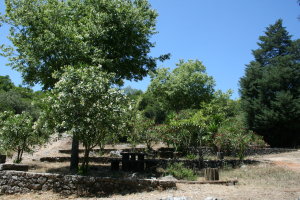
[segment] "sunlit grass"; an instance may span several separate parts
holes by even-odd
[[[300,173],[295,171],[289,170],[283,167],[267,164],[261,164],[257,165],[248,165],[243,167],[239,167],[235,169],[229,168],[231,169],[226,169],[220,170],[220,178],[223,180],[227,180],[237,179],[239,180],[239,184],[243,184],[251,186],[259,186],[281,188],[288,188],[300,184],[299,179],[300,181]]]

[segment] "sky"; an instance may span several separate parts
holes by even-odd
[[[297,18],[300,14],[300,7],[297,3],[297,0],[225,0],[188,0],[184,1],[180,0],[148,0],[151,5],[160,15],[157,19],[156,28],[159,33],[151,37],[151,41],[156,43],[155,47],[151,49],[149,56],[157,57],[163,54],[171,53],[171,58],[163,63],[158,62],[157,66],[169,67],[171,70],[175,68],[175,63],[179,63],[179,59],[192,60],[199,59],[206,67],[206,73],[214,78],[216,85],[215,90],[221,89],[224,92],[230,89],[234,90],[232,99],[239,98],[238,88],[239,90],[238,80],[245,75],[245,64],[249,64],[254,58],[251,49],[258,49],[258,38],[263,35],[269,25],[274,24],[280,17],[283,21],[283,25],[292,37],[293,40],[300,38],[300,22]],[[0,76],[9,75],[16,86],[22,83],[22,79],[20,73],[4,65],[8,62],[7,58],[0,57]],[[125,81],[124,87],[129,85],[133,88],[145,91],[151,80],[147,76],[141,81],[137,82],[133,81]],[[8,32],[8,26],[0,27],[0,44],[11,44],[7,38]],[[4,0],[0,0],[0,12],[4,14],[5,10]],[[42,89],[38,85],[33,88],[35,91]]]

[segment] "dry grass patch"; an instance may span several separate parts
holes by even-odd
[[[278,189],[290,188],[295,186],[299,187],[300,183],[300,173],[293,171],[287,169],[281,166],[272,165],[268,164],[260,164],[256,165],[244,165],[241,167],[234,169],[228,169],[220,170],[220,177],[223,179],[238,179],[240,185],[254,186],[265,187],[270,187]]]

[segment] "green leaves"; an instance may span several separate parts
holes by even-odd
[[[261,148],[266,147],[267,144],[263,140],[262,136],[259,136],[252,131],[246,131],[242,124],[238,123],[233,123],[235,124],[230,124],[226,126],[221,127],[215,135],[215,139],[214,142],[217,147],[218,147],[219,151],[225,152],[230,150],[232,147],[241,161],[245,156],[245,152],[247,148]]]
[[[52,73],[56,71],[62,71],[65,66],[80,66],[80,64],[95,65],[93,66],[102,65],[103,70],[116,73],[113,81],[121,83],[122,79],[135,80],[140,80],[148,74],[149,70],[155,70],[156,66],[156,58],[148,57],[151,48],[155,46],[150,40],[151,36],[157,33],[155,29],[156,18],[158,15],[155,10],[151,9],[149,4],[146,0],[132,1],[119,0],[115,1],[110,1],[106,0],[102,1],[88,0],[61,1],[57,0],[45,1],[38,0],[30,1],[25,0],[17,1],[13,0],[11,1],[6,1],[6,14],[2,15],[2,22],[9,24],[12,28],[9,37],[15,47],[14,54],[12,54],[11,49],[1,48],[5,55],[9,57],[11,62],[8,64],[13,68],[21,72],[24,82],[32,85],[38,83],[42,84],[44,90],[52,88],[59,78],[52,78]],[[170,55],[162,55],[157,58],[163,60],[168,59]]]
[[[114,143],[117,138],[118,134],[120,134],[123,125],[121,116],[122,117],[125,112],[127,107],[127,100],[121,91],[116,88],[113,88],[111,84],[115,74],[104,72],[101,66],[91,66],[81,65],[80,67],[66,66],[63,71],[56,71],[53,75],[54,78],[59,78],[59,81],[55,85],[55,89],[51,89],[51,93],[45,100],[47,106],[46,113],[44,113],[44,117],[49,120],[44,121],[50,125],[49,127],[58,130],[66,130],[77,139],[85,146],[87,151],[93,148],[97,145],[103,146],[109,141]],[[87,165],[85,162],[83,165]]]
[[[200,108],[201,102],[208,102],[212,99],[214,90],[215,83],[212,77],[210,77],[205,73],[206,69],[202,62],[196,59],[195,61],[189,59],[187,63],[180,59],[178,64],[176,64],[177,68],[176,68],[170,73],[168,68],[161,68],[157,69],[155,73],[153,72],[150,73],[151,82],[148,87],[147,91],[151,93],[155,96],[161,98],[168,103],[169,109],[178,111],[183,109],[187,109],[191,108],[195,109]]]
[[[5,111],[6,112],[0,113],[0,149],[3,149],[5,151],[14,151],[18,152],[17,160],[15,161],[20,162],[22,158],[23,151],[28,152],[32,152],[31,147],[36,144],[40,144],[40,137],[35,130],[34,132],[33,119],[28,113],[24,112],[21,114],[15,114],[9,110],[9,112]]]

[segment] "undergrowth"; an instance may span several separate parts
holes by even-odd
[[[169,164],[167,168],[167,173],[178,179],[183,179],[192,181],[197,180],[198,176],[194,174],[193,170],[183,167],[183,164],[181,163],[174,163],[173,165]]]

